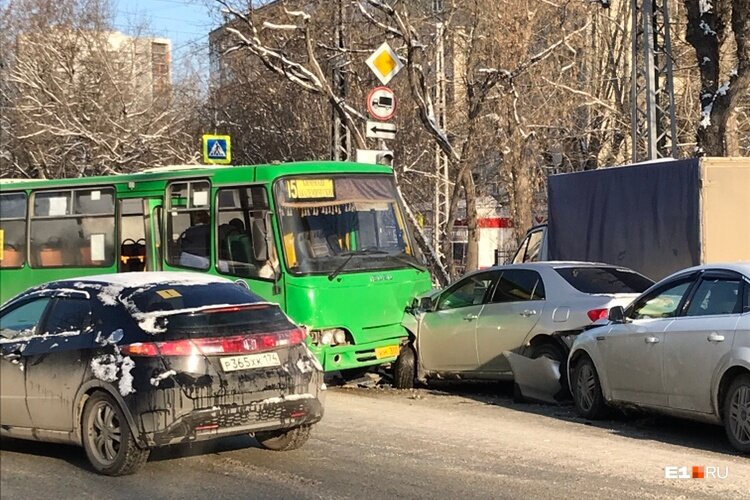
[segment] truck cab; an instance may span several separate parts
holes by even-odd
[[[544,261],[549,260],[548,255],[547,223],[532,227],[527,233],[510,263],[517,264],[528,262]]]

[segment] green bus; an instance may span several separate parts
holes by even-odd
[[[401,325],[404,310],[414,296],[431,289],[431,279],[419,259],[399,201],[392,169],[386,166],[324,161],[250,166],[184,166],[157,168],[134,174],[55,180],[5,180],[0,182],[0,304],[30,286],[57,279],[116,272],[189,270],[224,276],[246,283],[257,294],[280,305],[293,320],[309,329],[308,343],[326,371],[359,369],[395,361],[408,334]]]

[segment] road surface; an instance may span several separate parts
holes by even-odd
[[[659,417],[622,418],[596,424],[576,418],[572,408],[512,403],[508,385],[469,385],[443,384],[437,388],[402,391],[389,389],[335,388],[327,392],[326,415],[304,449],[283,453],[260,450],[251,437],[240,437],[192,446],[178,446],[154,452],[145,467],[137,475],[110,479],[91,472],[81,448],[4,439],[0,448],[0,495],[5,499],[110,498],[114,499],[173,498],[409,498],[750,498],[750,458],[735,454],[726,443],[722,428]],[[665,466],[715,466],[726,479],[665,479]]]

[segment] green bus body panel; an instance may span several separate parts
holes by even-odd
[[[375,347],[398,345],[407,333],[401,325],[405,309],[416,295],[426,292],[431,288],[431,281],[428,273],[409,269],[379,270],[374,272],[343,273],[331,282],[326,276],[287,277],[287,296],[288,314],[299,323],[320,329],[327,328],[344,328],[354,336],[355,345],[328,347],[324,352],[312,346],[327,371],[344,369],[393,361],[396,358],[377,359],[373,356]]]
[[[395,358],[375,358],[375,348],[397,345],[408,335],[401,324],[405,309],[414,297],[429,290],[432,286],[429,273],[409,268],[342,273],[332,282],[325,275],[301,276],[290,275],[284,267],[282,257],[282,271],[278,284],[280,294],[273,294],[273,281],[242,278],[221,273],[215,268],[215,247],[211,244],[211,268],[205,272],[235,280],[244,279],[255,293],[272,302],[278,303],[293,320],[312,329],[343,328],[352,333],[355,345],[327,346],[309,345],[327,371],[347,369],[392,362]],[[274,180],[288,175],[323,174],[393,174],[391,167],[344,162],[312,161],[293,163],[249,166],[203,167],[148,171],[139,173],[97,177],[53,180],[31,180],[0,182],[0,192],[10,192],[81,187],[114,186],[117,198],[164,198],[168,184],[177,180],[204,178],[210,180],[212,201],[220,188],[253,183],[267,186],[271,208],[275,212],[275,201],[272,190]],[[0,273],[0,304],[32,286],[53,280],[119,272],[116,261],[109,267],[31,269],[27,261],[21,269],[3,269]],[[277,255],[282,256],[278,220],[273,216],[272,225]],[[162,259],[163,271],[200,271],[170,266]]]

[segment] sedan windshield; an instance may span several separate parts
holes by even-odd
[[[283,178],[275,183],[275,194],[280,216],[285,257],[289,270],[296,274],[324,273],[334,277],[342,272],[384,269],[413,266],[417,264],[397,199],[397,195],[392,177],[383,175],[330,175]]]

